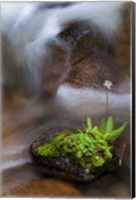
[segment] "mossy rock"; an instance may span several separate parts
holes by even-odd
[[[114,126],[114,121],[112,116],[109,116],[106,120],[105,118],[101,120],[100,126],[92,126],[92,121],[89,115],[86,119],[86,125],[83,125],[84,128],[70,131],[66,130],[54,135],[53,137],[49,137],[49,134],[40,139],[40,138],[32,144],[31,148],[32,156],[35,162],[47,172],[52,174],[66,176],[64,177],[69,177],[76,180],[84,182],[91,181],[95,179],[102,174],[107,171],[111,171],[121,164],[121,160],[116,156],[112,142],[114,140],[124,131],[127,126],[127,122],[123,123],[119,128],[115,129]]]
[[[105,164],[100,167],[96,167],[98,168],[93,172],[89,172],[89,170],[85,169],[79,165],[77,164],[76,164],[69,159],[61,156],[49,158],[41,155],[37,154],[37,148],[42,145],[44,144],[48,144],[50,142],[47,137],[47,135],[43,135],[43,136],[36,140],[31,146],[31,152],[34,162],[39,170],[40,171],[43,173],[43,172],[48,175],[54,175],[52,176],[62,177],[65,179],[70,179],[75,180],[81,182],[85,182],[92,181],[99,177],[101,175],[106,172],[110,172],[116,169],[119,165],[119,158],[113,151],[112,155],[113,155],[112,159],[105,162]]]

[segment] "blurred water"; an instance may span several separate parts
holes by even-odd
[[[76,89],[66,85],[62,85],[59,89],[55,99],[48,101],[45,103],[28,101],[23,108],[19,107],[15,111],[14,109],[10,111],[4,113],[5,124],[4,128],[5,136],[3,134],[3,144],[2,163],[1,167],[3,176],[3,191],[8,191],[18,185],[40,178],[33,166],[31,158],[29,152],[30,144],[42,134],[47,133],[52,134],[59,129],[61,130],[66,129],[81,127],[86,115],[91,114],[92,117],[95,124],[100,121],[100,117],[105,115],[105,92],[101,92],[93,89]],[[122,94],[109,93],[109,114],[114,115],[116,124],[118,127],[122,122],[130,120],[130,102],[131,98],[128,93]],[[116,180],[113,181],[113,177],[108,176],[108,179],[111,179],[111,183],[115,181],[121,187],[125,187],[129,188],[129,175],[130,157],[129,152],[130,144],[130,133],[129,126],[126,130],[115,144],[116,149],[117,153],[121,153],[124,142],[127,146],[126,153],[125,151],[123,160],[125,168],[124,171],[126,177],[125,182],[118,177],[121,172],[115,172],[116,176]],[[79,189],[81,186],[81,190],[85,195],[89,195],[94,192],[89,188],[79,184]],[[91,187],[96,191],[95,185]],[[100,187],[100,193],[102,196],[102,190]],[[105,189],[103,189],[106,195],[105,190],[107,186],[105,184]],[[9,116],[6,119],[6,113]],[[110,195],[110,192],[106,193]],[[111,191],[113,190],[111,186]]]
[[[90,88],[74,88],[70,86],[62,84],[58,89],[56,96],[42,101],[40,99],[32,98],[28,99],[15,93],[18,91],[23,91],[22,94],[27,94],[27,90],[37,96],[42,89],[43,75],[43,67],[50,66],[48,62],[55,58],[50,56],[54,48],[50,48],[49,43],[53,41],[59,51],[63,49],[57,40],[57,36],[66,28],[69,23],[77,21],[87,21],[89,26],[95,25],[102,34],[106,35],[106,41],[110,40],[114,42],[114,37],[118,32],[121,21],[121,13],[123,2],[82,2],[80,3],[72,3],[68,6],[50,6],[46,4],[38,3],[2,3],[2,42],[4,54],[4,58],[3,81],[6,87],[12,89],[14,100],[4,96],[2,148],[2,162],[0,167],[2,174],[2,192],[7,192],[19,185],[22,185],[34,180],[41,180],[42,178],[35,170],[30,155],[30,144],[42,134],[46,133],[53,134],[59,130],[81,127],[85,119],[86,115],[91,114],[94,124],[98,123],[101,117],[105,115],[106,107],[106,95],[104,91],[97,90]],[[119,137],[115,143],[116,152],[120,154],[122,150],[123,145],[127,144],[123,159],[123,166],[118,170],[109,175],[105,175],[93,183],[79,184],[69,183],[81,191],[83,196],[95,196],[93,197],[115,196],[128,197],[130,194],[130,144],[131,132],[129,126],[123,134]],[[131,109],[131,96],[126,88],[129,88],[129,80],[120,85],[114,92],[109,92],[109,115],[113,115],[117,126],[126,121],[130,124]],[[63,80],[61,75],[59,83]],[[63,76],[67,75],[64,72]],[[57,56],[59,54],[52,54]]]
[[[40,91],[42,87],[43,75],[43,69],[48,62],[51,54],[50,47],[50,42],[56,40],[58,42],[57,36],[66,28],[68,24],[74,22],[83,21],[87,22],[89,26],[95,25],[101,32],[102,36],[104,34],[107,42],[109,40],[113,42],[113,43],[122,21],[122,11],[124,8],[124,2],[81,2],[71,4],[65,7],[61,6],[48,8],[48,2],[46,7],[46,3],[29,2],[27,3],[2,3],[1,7],[2,15],[2,43],[4,51],[5,56],[3,61],[4,65],[3,75],[4,75],[3,83],[9,87],[18,88],[18,91],[23,91],[23,95],[25,93],[36,95]],[[40,8],[43,6],[43,9]]]

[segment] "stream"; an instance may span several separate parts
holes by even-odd
[[[74,197],[72,196],[85,197],[97,197],[128,198],[131,194],[131,105],[132,99],[130,88],[130,42],[130,25],[129,19],[126,24],[122,22],[124,15],[124,2],[90,2],[58,3],[28,2],[26,3],[2,3],[2,48],[3,52],[2,59],[2,90],[2,121],[1,164],[0,168],[1,172],[1,192],[3,196],[46,196]],[[33,163],[30,152],[30,146],[36,139],[45,133],[50,134],[67,129],[81,128],[85,120],[87,115],[91,115],[94,125],[98,125],[102,117],[106,115],[106,93],[103,84],[105,80],[110,80],[113,84],[113,90],[108,91],[108,114],[114,117],[116,127],[120,127],[123,122],[128,121],[128,127],[114,142],[115,152],[122,157],[122,165],[113,172],[104,174],[95,181],[86,183],[79,183],[57,177],[50,176],[40,173],[40,170]],[[123,145],[127,145],[126,146],[122,156]],[[122,23],[124,28],[121,32]]]
[[[30,152],[30,146],[39,136],[45,132],[49,132],[49,135],[58,129],[63,130],[73,128],[81,127],[85,119],[85,115],[91,114],[94,124],[98,123],[101,116],[105,116],[105,92],[102,92],[91,89],[78,89],[65,85],[61,85],[54,100],[45,103],[45,104],[33,101],[34,102],[25,102],[25,106],[16,109],[12,108],[10,112],[4,112],[4,117],[5,121],[4,132],[2,143],[3,148],[2,159],[2,175],[3,179],[2,184],[2,192],[7,193],[11,190],[20,185],[23,185],[32,181],[43,180],[43,178],[36,170],[31,159]],[[70,184],[80,191],[81,195],[91,197],[106,196],[120,196],[129,197],[130,193],[130,150],[129,152],[130,144],[130,133],[128,127],[127,130],[119,137],[115,143],[115,148],[117,153],[121,154],[123,143],[127,145],[123,158],[123,165],[110,174],[105,174],[97,180],[92,183],[87,183],[83,184],[79,183],[75,184],[71,182]],[[121,95],[113,93],[109,93],[109,113],[115,117],[115,121],[117,125],[121,124],[124,121],[129,121],[130,115],[130,94],[124,94]]]

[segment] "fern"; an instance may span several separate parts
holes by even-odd
[[[86,120],[87,126],[90,131],[92,128],[92,122],[91,117],[88,116]]]
[[[102,133],[105,133],[106,131],[106,118],[102,118],[99,129]]]
[[[112,116],[109,116],[106,123],[106,133],[111,133],[113,131],[114,127],[114,121]]]
[[[111,132],[112,133],[107,133],[105,136],[105,140],[109,141],[112,140],[116,139],[126,128],[128,124],[128,122],[124,122],[126,123],[123,123],[123,125],[117,129]]]
[[[86,125],[83,125],[84,129],[84,131],[82,131],[78,129],[79,132],[82,133],[83,133],[83,132],[91,135],[92,134],[95,138],[97,141],[102,139],[108,141],[114,140],[116,138],[126,129],[128,123],[126,122],[120,127],[118,129],[114,129],[114,120],[112,116],[110,116],[106,119],[107,118],[102,118],[99,128],[98,126],[93,127],[91,117],[88,116],[86,119]]]
[[[102,138],[103,138],[103,133],[100,132],[98,128],[98,127],[95,126],[91,131],[91,134],[92,132],[97,140],[98,140]]]
[[[86,119],[86,124],[85,129],[86,133],[90,133],[92,129],[92,122],[91,117],[88,116]]]
[[[55,137],[49,144],[45,144],[39,147],[38,146],[37,152],[39,155],[48,157],[49,159],[53,157],[57,157],[61,156],[67,158],[67,157],[73,162],[74,162],[84,168],[87,169],[94,171],[95,167],[100,167],[110,159],[112,159],[112,148],[110,141],[114,140],[115,139],[124,131],[127,126],[127,122],[123,123],[119,128],[115,129],[114,128],[114,120],[112,116],[110,116],[106,119],[107,118],[103,118],[101,121],[100,126],[93,126],[92,123],[91,117],[87,116],[85,125],[83,125],[83,129],[78,129],[74,132],[69,132],[71,131],[66,130]],[[122,161],[122,156],[119,162],[120,165]]]

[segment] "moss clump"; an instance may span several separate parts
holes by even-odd
[[[112,148],[111,141],[113,140],[121,134],[125,129],[127,125],[127,122],[117,129],[114,130],[114,121],[112,117],[110,116],[106,121],[105,117],[101,122],[99,127],[97,126],[93,127],[92,124],[90,116],[86,118],[86,125],[85,125],[83,130],[79,129],[78,129],[74,132],[64,131],[66,132],[61,133],[52,140],[49,144],[45,144],[38,147],[37,149],[37,153],[38,155],[47,157],[49,159],[53,157],[60,157],[69,158],[70,161],[77,164],[81,166],[82,168],[87,169],[91,172],[95,171],[96,168],[99,167],[103,166],[108,160],[112,159]]]

